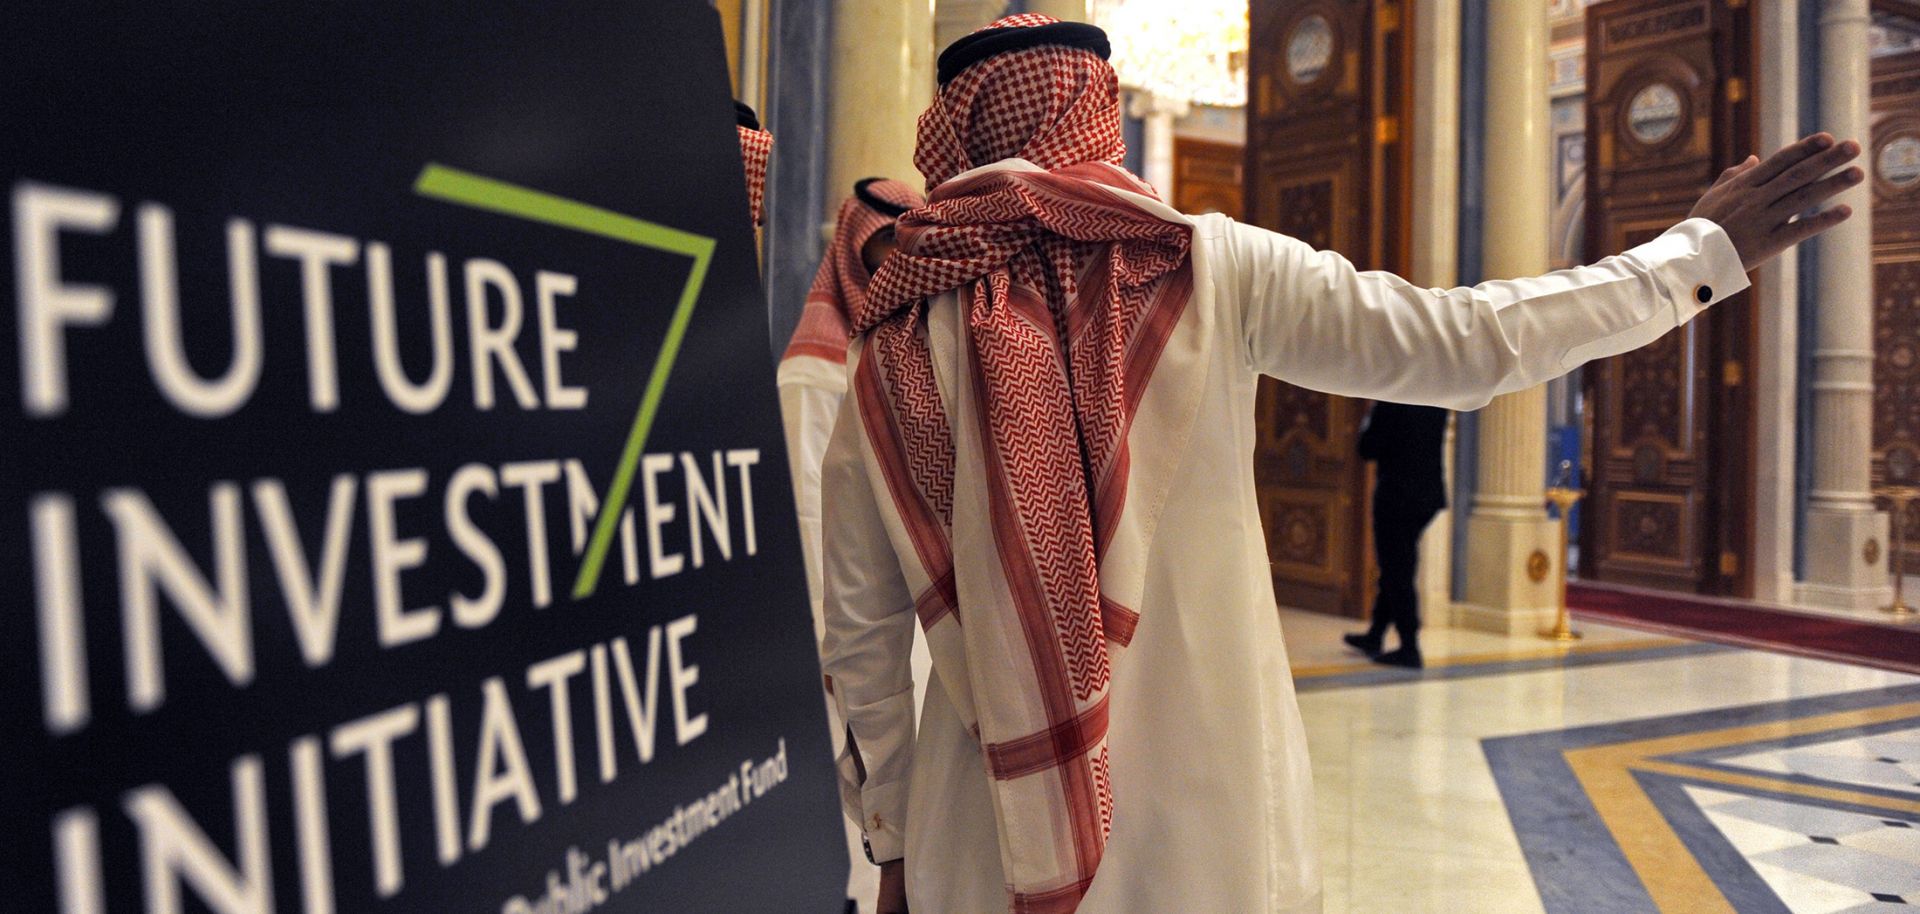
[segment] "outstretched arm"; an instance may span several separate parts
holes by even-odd
[[[1650,343],[1711,305],[1748,287],[1744,272],[1849,216],[1844,206],[1797,218],[1863,178],[1857,167],[1829,174],[1859,154],[1858,145],[1821,134],[1797,142],[1764,161],[1750,160],[1724,173],[1687,220],[1646,244],[1586,267],[1448,290],[1421,288],[1391,274],[1359,271],[1337,253],[1315,251],[1295,239],[1247,226],[1230,226],[1222,292],[1239,306],[1248,364],[1254,369],[1305,387],[1335,394],[1474,410],[1499,394],[1533,387],[1594,359],[1619,354]]]
[[[1712,220],[1723,229],[1750,271],[1796,244],[1840,224],[1851,215],[1851,208],[1841,204],[1819,212],[1810,211],[1865,179],[1859,166],[1841,169],[1861,153],[1855,141],[1836,142],[1830,134],[1818,133],[1788,146],[1763,161],[1755,155],[1723,172],[1712,188],[1698,202],[1689,216]]]

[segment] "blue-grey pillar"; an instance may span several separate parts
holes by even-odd
[[[1457,282],[1465,286],[1481,282],[1483,241],[1484,146],[1486,59],[1486,0],[1463,0],[1461,7],[1460,103],[1459,108],[1459,193]],[[1454,485],[1456,522],[1453,527],[1451,594],[1456,601],[1464,599],[1468,564],[1466,510],[1477,491],[1478,458],[1478,413],[1464,412],[1457,415],[1455,440]]]
[[[825,245],[820,234],[820,215],[826,208],[827,147],[825,133],[828,103],[832,4],[815,0],[775,0],[771,13],[770,82],[764,122],[775,138],[767,188],[763,272],[767,294],[772,357],[778,359],[793,331]]]

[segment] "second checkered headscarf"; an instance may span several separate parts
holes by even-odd
[[[844,365],[851,330],[848,315],[863,308],[871,275],[863,261],[863,247],[879,232],[894,225],[899,210],[910,210],[925,204],[925,197],[902,182],[878,178],[862,181],[855,192],[844,201],[836,219],[834,233],[811,286],[798,324],[782,359],[809,355]],[[882,212],[866,201],[868,197],[896,208],[895,212]]]
[[[740,102],[735,101],[736,123],[752,219],[755,227],[763,223],[763,199],[773,141],[771,133],[763,130],[753,109]]]
[[[752,218],[755,227],[763,223],[763,202],[768,163],[772,149],[773,139],[770,133],[745,127],[737,127]]]

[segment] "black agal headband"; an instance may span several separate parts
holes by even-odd
[[[897,219],[908,211],[907,207],[885,200],[870,190],[870,185],[886,179],[878,177],[870,177],[861,180],[854,185],[854,193],[863,204],[874,211],[891,219]]]
[[[977,31],[955,41],[940,54],[937,63],[938,83],[943,86],[969,66],[990,57],[1012,51],[1041,46],[1060,46],[1090,50],[1104,60],[1110,57],[1110,46],[1106,33],[1096,26],[1077,22],[1059,22],[1027,27],[1007,27]]]
[[[736,125],[753,130],[760,130],[761,126],[754,109],[735,99],[734,104],[736,115]]]

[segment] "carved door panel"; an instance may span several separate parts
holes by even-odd
[[[1590,494],[1582,519],[1581,574],[1589,578],[1692,592],[1745,596],[1751,593],[1752,407],[1747,367],[1753,364],[1750,296],[1741,294],[1642,350],[1589,365],[1584,373],[1593,442],[1584,475]],[[1685,217],[1693,202],[1725,167],[1752,147],[1748,106],[1747,5],[1730,0],[1615,0],[1588,8],[1588,256],[1592,260],[1649,240]]]
[[[1245,150],[1241,145],[1176,138],[1174,145],[1174,208],[1183,213],[1196,214],[1218,212],[1235,219],[1243,218],[1243,194]]]
[[[1920,485],[1920,51],[1875,59],[1872,76],[1873,127],[1866,158],[1871,178],[1874,259],[1873,484]],[[1920,510],[1912,510],[1898,521],[1903,525],[1905,545],[1900,567],[1909,574],[1920,570]]]
[[[1343,254],[1363,267],[1405,271],[1409,208],[1406,81],[1412,65],[1404,5],[1378,0],[1256,0],[1251,5],[1250,99],[1245,200],[1249,221]],[[1367,500],[1368,467],[1353,453],[1366,404],[1264,379],[1259,395],[1256,473],[1276,592],[1281,604],[1352,616],[1365,615],[1372,579]]]

